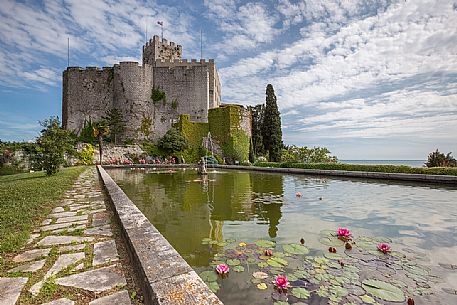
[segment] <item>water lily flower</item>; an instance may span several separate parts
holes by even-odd
[[[266,251],[265,249],[264,255],[267,256],[272,256],[273,254],[272,250],[268,249]]]
[[[296,192],[295,196],[296,194],[296,197],[301,197],[302,196],[301,192]]]
[[[230,269],[228,265],[224,264],[220,264],[216,266],[216,272],[221,275],[227,274],[228,273]]]
[[[377,246],[378,250],[384,253],[385,254],[389,252],[391,252],[391,246],[389,244],[385,243],[379,243]]]
[[[287,278],[283,276],[277,276],[274,283],[277,288],[281,290],[287,290],[289,287],[289,282]]]
[[[337,237],[346,239],[350,239],[352,238],[352,234],[351,236],[349,229],[343,228],[338,228],[337,233],[336,232],[337,236]]]
[[[241,247],[245,247],[246,245],[246,243],[242,242],[240,242],[239,245]]]

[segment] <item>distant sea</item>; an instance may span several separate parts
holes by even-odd
[[[338,160],[338,163],[354,164],[371,165],[404,165],[414,167],[423,167],[426,161],[427,160]]]

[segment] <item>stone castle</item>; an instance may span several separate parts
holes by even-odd
[[[141,66],[138,62],[121,62],[111,67],[88,67],[84,69],[79,67],[68,67],[63,73],[63,88],[62,117],[63,127],[80,133],[86,121],[90,120],[94,122],[105,116],[107,111],[115,108],[120,110],[126,123],[126,131],[119,137],[123,140],[132,139],[136,141],[148,140],[155,141],[162,137],[167,131],[179,121],[181,115],[188,115],[191,121],[199,123],[212,123],[208,121],[210,110],[220,109],[221,103],[221,87],[214,59],[187,60],[181,58],[182,52],[182,46],[155,36],[143,46],[143,61]],[[237,106],[240,118],[238,126],[228,126],[227,133],[234,128],[242,128],[250,137],[250,112],[241,106]]]

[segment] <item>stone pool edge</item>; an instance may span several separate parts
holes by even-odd
[[[457,176],[441,175],[412,174],[402,173],[369,172],[336,170],[320,170],[310,169],[288,168],[263,167],[251,166],[225,165],[213,165],[208,167],[226,169],[245,170],[266,172],[279,173],[302,174],[328,176],[356,178],[363,178],[376,179],[389,180],[410,181],[431,183],[457,184]]]
[[[212,292],[196,273],[133,203],[102,167],[98,164],[97,169],[119,225],[130,257],[133,263],[138,284],[141,288],[144,296],[144,303],[148,305],[203,304],[214,304],[223,305],[216,295]]]

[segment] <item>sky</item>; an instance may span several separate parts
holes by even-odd
[[[200,58],[200,29],[203,33],[203,58],[215,58],[221,79],[223,102],[253,105],[265,102],[265,88],[268,83],[273,84],[281,114],[284,143],[304,146],[325,146],[340,159],[424,159],[435,149],[457,155],[457,0],[274,0],[252,1],[230,0],[147,0],[72,0],[20,1],[0,0],[0,141],[32,141],[40,132],[39,122],[51,116],[61,116],[62,72],[67,67],[67,39],[70,38],[70,66],[110,66],[121,61],[141,61],[141,49],[147,37],[160,33],[159,21],[164,21],[164,37],[183,46],[183,58]]]

